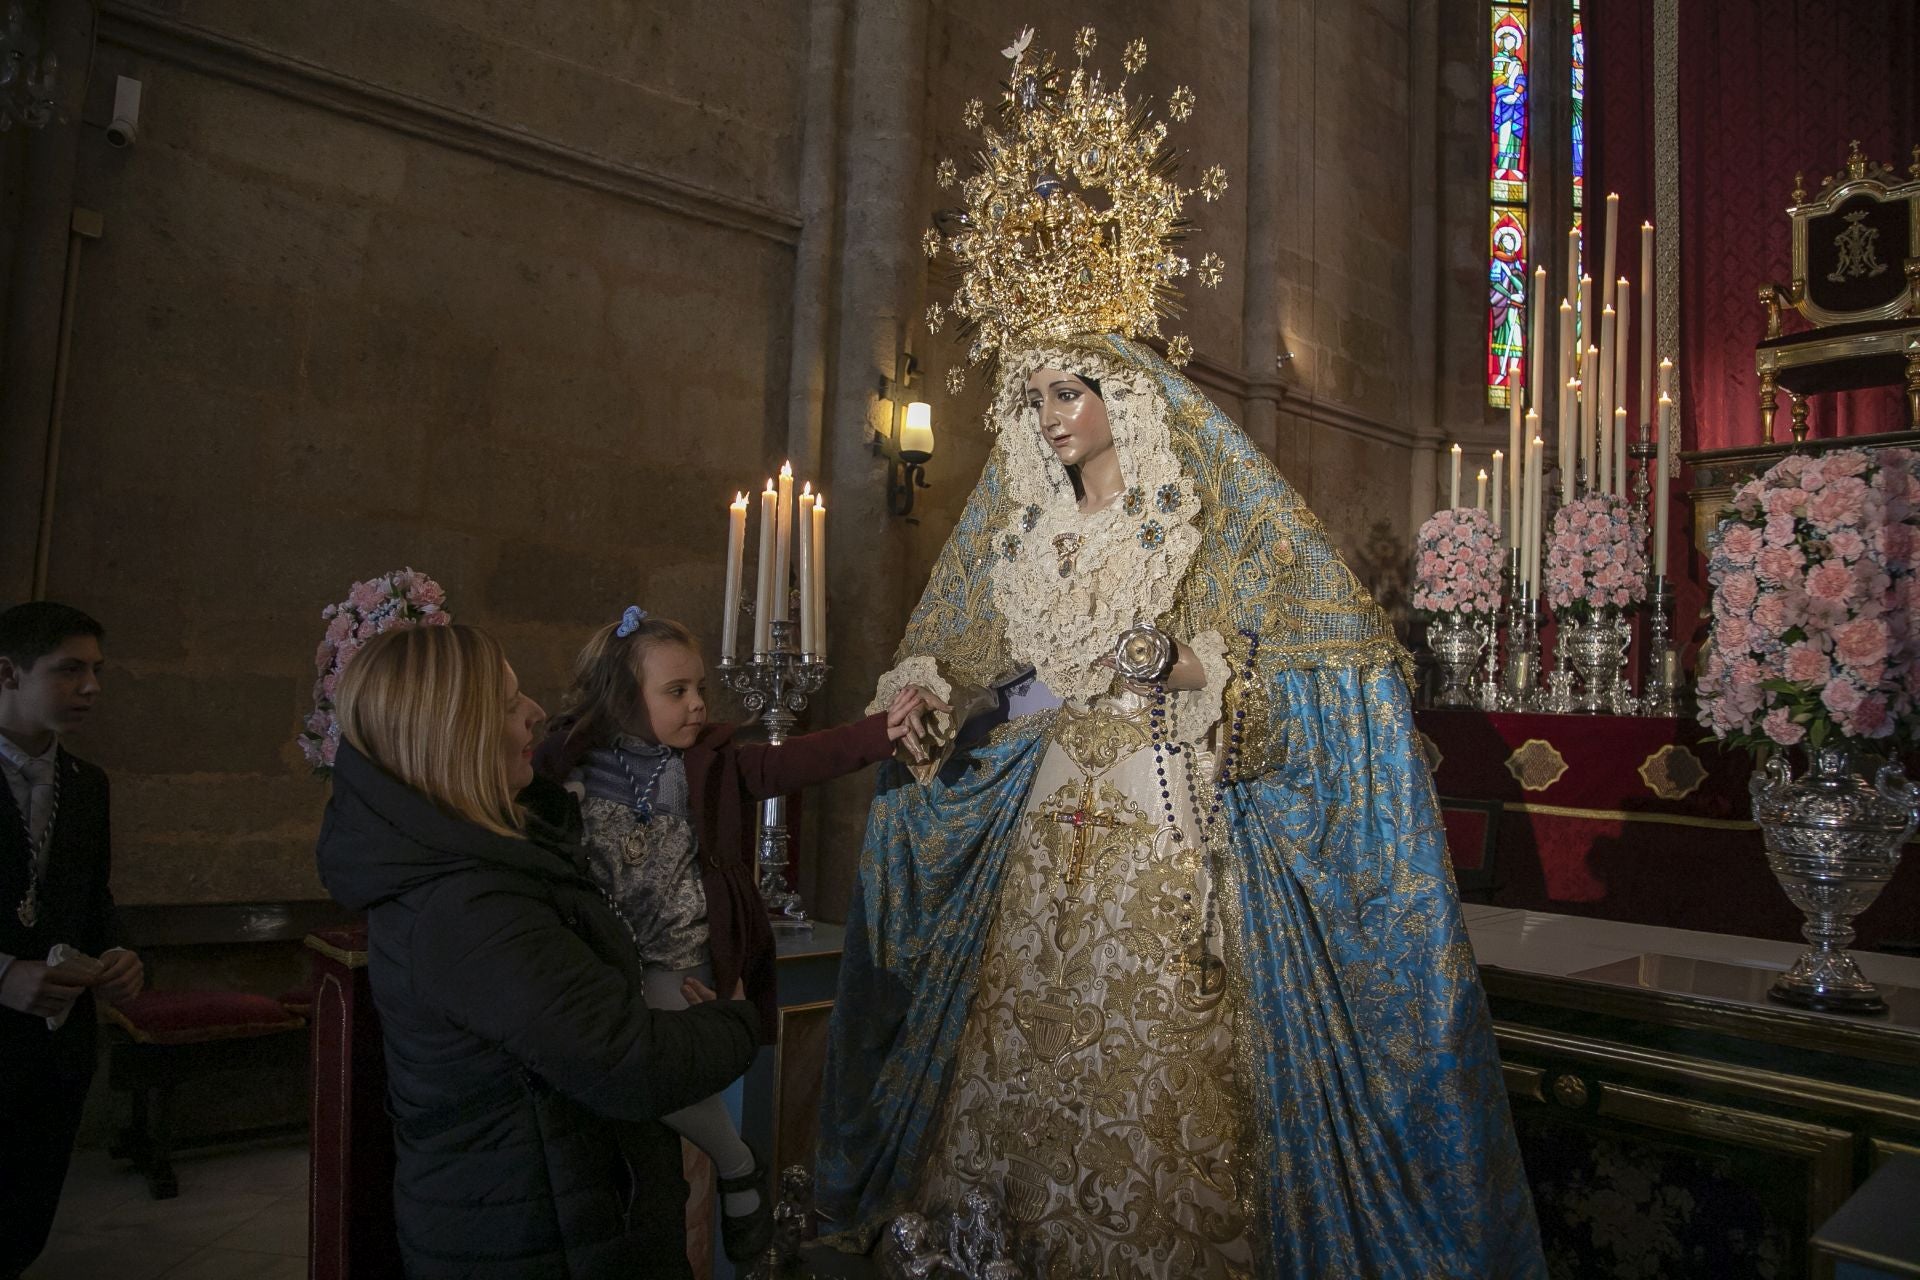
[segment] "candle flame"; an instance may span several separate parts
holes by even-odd
[[[807,482],[803,485],[802,496],[811,496],[812,492],[811,482]]]
[[[790,460],[783,464],[780,473],[781,477],[790,480],[793,476]]]
[[[1477,474],[1477,480],[1484,481],[1489,477],[1486,468],[1480,468]]]
[[[770,478],[767,482],[765,492],[770,493],[776,493],[774,481]]]
[[[1536,433],[1531,442],[1532,447],[1543,447],[1543,440],[1541,436]]]
[[[1504,458],[1504,451],[1497,449],[1493,451],[1492,457],[1496,460],[1500,460]]]

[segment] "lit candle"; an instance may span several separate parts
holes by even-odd
[[[1664,578],[1666,574],[1669,506],[1668,454],[1674,407],[1670,398],[1663,393],[1659,400],[1659,412],[1656,442],[1655,471],[1653,478],[1654,516],[1654,571],[1657,578]]]
[[[1527,578],[1532,596],[1537,600],[1541,593],[1541,569],[1544,489],[1543,484],[1544,440],[1537,434],[1532,437],[1529,445],[1528,514],[1526,555],[1528,567]]]
[[[1516,397],[1509,403],[1509,430],[1507,455],[1518,458],[1524,412],[1520,399]],[[1496,460],[1494,473],[1495,503],[1495,513],[1500,509],[1499,491],[1501,480],[1501,472],[1498,461],[1503,455],[1497,449],[1493,455]],[[1505,545],[1512,545],[1511,530],[1502,535]],[[1495,523],[1499,522],[1496,514]]]
[[[723,604],[723,619],[721,653],[723,661],[732,662],[737,658],[738,625],[740,610],[740,593],[743,564],[745,527],[747,514],[747,497],[740,492],[728,507],[728,533]]]
[[[1613,307],[1607,305],[1601,312],[1600,341],[1594,379],[1590,384],[1596,389],[1595,402],[1596,423],[1601,437],[1608,444],[1602,452],[1602,491],[1610,492],[1613,486],[1611,430],[1615,400],[1613,393],[1613,345],[1617,339],[1617,316]]]
[[[1558,366],[1556,386],[1562,386],[1578,372],[1571,365],[1575,358],[1574,343],[1574,327],[1572,305],[1570,301],[1562,301],[1559,311]]]
[[[1628,396],[1628,369],[1631,344],[1630,313],[1631,292],[1628,280],[1622,276],[1617,282],[1617,293],[1614,359],[1614,394],[1612,402],[1616,408],[1626,408],[1630,403]]]
[[[826,512],[823,494],[817,495],[813,510],[813,522],[815,598],[814,638],[816,655],[824,661],[827,650],[827,567]]]
[[[1560,471],[1561,502],[1571,501],[1576,457],[1574,453],[1574,432],[1578,411],[1579,379],[1568,379],[1565,386],[1559,427],[1557,461]]]
[[[1484,512],[1487,508],[1487,499],[1488,473],[1485,468],[1480,468],[1477,473],[1476,482],[1476,507]]]
[[[779,473],[777,495],[774,597],[774,620],[784,621],[789,619],[792,558],[793,476],[790,462],[786,462]]]
[[[1603,253],[1604,268],[1601,276],[1603,290],[1602,307],[1615,303],[1615,270],[1617,253],[1618,221],[1620,198],[1617,193],[1610,193],[1606,201],[1605,224],[1605,237]]]
[[[1650,222],[1644,222],[1641,231],[1640,325],[1639,396],[1637,407],[1640,425],[1645,429],[1653,423],[1652,356],[1654,345],[1654,259],[1655,251],[1654,228]]]
[[[1502,525],[1504,465],[1505,454],[1499,450],[1495,450],[1492,455],[1492,485],[1491,489],[1492,503],[1491,518],[1496,527],[1501,529],[1500,539],[1509,546],[1514,544],[1512,529]],[[1517,508],[1509,509],[1517,513]]]
[[[1537,408],[1539,401],[1539,387],[1554,385],[1545,379],[1548,365],[1548,349],[1546,345],[1547,291],[1547,269],[1537,265],[1533,278],[1533,291],[1528,298],[1532,324],[1531,345],[1528,353],[1526,387],[1529,405]],[[1508,454],[1514,459],[1514,477],[1517,482],[1521,470],[1522,448],[1520,440],[1513,440]]]
[[[1628,493],[1626,479],[1627,466],[1626,461],[1627,410],[1623,407],[1614,407],[1610,437],[1613,453],[1610,473],[1613,495],[1624,500]]]
[[[1580,423],[1582,454],[1587,464],[1586,484],[1589,490],[1594,490],[1600,472],[1598,466],[1599,423],[1596,409],[1599,385],[1596,374],[1598,363],[1598,349],[1589,343],[1583,355],[1581,382],[1581,412]]]
[[[1449,508],[1459,508],[1462,449],[1459,443],[1454,443],[1451,448],[1450,491]]]
[[[1593,281],[1591,275],[1582,275],[1577,306],[1577,322],[1579,339],[1583,345],[1591,345],[1595,339],[1597,313],[1594,306],[1593,289]]]
[[[773,584],[776,555],[777,495],[773,479],[769,479],[760,500],[760,531],[757,575],[754,649],[758,656],[771,652],[771,627],[774,589]]]
[[[1672,397],[1674,369],[1673,361],[1669,358],[1662,358],[1659,365],[1659,375],[1658,394],[1663,401]]]
[[[813,560],[813,513],[815,502],[809,481],[804,487],[798,501],[797,563],[799,584],[799,649],[804,654],[815,654],[815,566]]]
[[[1577,304],[1579,293],[1579,281],[1581,274],[1581,237],[1579,225],[1569,227],[1568,236],[1567,257],[1568,286],[1565,297],[1571,303]]]

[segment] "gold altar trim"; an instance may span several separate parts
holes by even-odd
[[[1505,763],[1506,770],[1527,791],[1545,791],[1564,776],[1568,768],[1567,762],[1549,740],[1538,738],[1531,738],[1512,751]]]
[[[1739,1038],[1910,1066],[1920,1064],[1920,1035],[1890,1033],[1885,1026],[1848,1022],[1783,1006],[1734,1004],[1709,998],[1511,970],[1489,965],[1481,968],[1483,985],[1490,996],[1685,1029],[1721,1033]],[[1920,1100],[1910,1104],[1920,1120]]]
[[[1750,820],[1717,819],[1678,814],[1592,809],[1528,802],[1518,802],[1505,805],[1507,811],[1603,821],[1617,821],[1724,830],[1757,831],[1758,825]]]
[[[1693,751],[1684,745],[1669,743],[1650,753],[1637,769],[1638,774],[1651,793],[1661,800],[1678,801],[1697,790],[1710,775],[1708,771]]]
[[[1802,1107],[1811,1102],[1853,1115],[1893,1118],[1904,1123],[1920,1125],[1920,1099],[1826,1081],[1810,1075],[1791,1075],[1758,1068],[1734,1065],[1560,1032],[1495,1021],[1495,1038],[1504,1054],[1511,1047],[1589,1064],[1703,1086],[1737,1088],[1755,1096]]]
[[[349,950],[335,946],[310,933],[304,940],[304,945],[309,948],[349,969],[359,969],[367,967],[368,961],[367,951]]]

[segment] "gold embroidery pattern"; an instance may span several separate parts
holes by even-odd
[[[1560,779],[1568,768],[1564,758],[1551,743],[1541,739],[1530,739],[1512,752],[1506,762],[1506,768],[1526,791],[1544,791]]]
[[[1709,775],[1705,766],[1689,748],[1676,744],[1667,744],[1649,755],[1637,769],[1642,781],[1657,798],[1668,801],[1683,799],[1699,788]]]
[[[1235,1000],[1220,979],[1177,966],[1181,932],[1205,889],[1197,831],[1183,802],[1175,808],[1186,839],[1173,841],[1154,785],[1154,753],[1126,744],[1148,742],[1144,719],[1099,704],[1089,713],[1062,712],[1010,858],[946,1106],[920,1204],[954,1203],[970,1187],[983,1184],[1001,1193],[1023,1236],[1038,1237],[1048,1251],[1048,1280],[1076,1277],[1244,1276],[1252,1264],[1237,1156],[1244,1114],[1234,1050]],[[1059,822],[1062,810],[1103,814],[1111,826]],[[1068,879],[1080,845],[1080,880]]]

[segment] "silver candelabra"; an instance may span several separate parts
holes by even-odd
[[[776,620],[769,623],[771,651],[755,652],[750,662],[722,661],[718,670],[723,685],[738,695],[747,713],[763,722],[769,744],[783,744],[813,695],[820,690],[830,667],[815,654],[795,652],[796,622]],[[775,797],[762,801],[758,838],[759,887],[777,933],[810,934],[812,927],[799,894],[788,879],[787,798]]]

